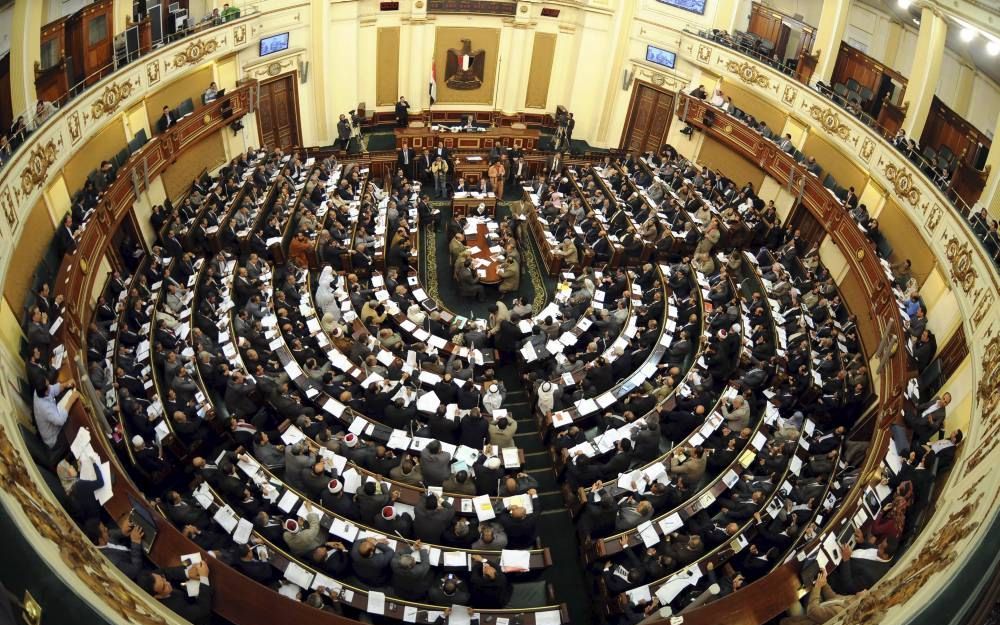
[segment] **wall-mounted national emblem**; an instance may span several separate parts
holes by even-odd
[[[447,54],[447,59],[445,75],[446,84],[449,88],[457,90],[475,90],[482,86],[485,73],[485,51],[481,49],[473,52],[470,39],[461,39],[462,45],[461,49],[448,49]]]

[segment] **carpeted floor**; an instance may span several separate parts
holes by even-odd
[[[425,286],[429,295],[437,300],[440,305],[454,313],[466,317],[487,318],[489,306],[501,299],[497,286],[485,286],[486,295],[483,302],[461,296],[457,291],[449,261],[448,243],[445,239],[444,226],[451,217],[450,201],[440,201],[432,203],[442,212],[438,232],[423,230],[420,241],[420,255],[421,281]],[[555,282],[545,274],[537,249],[532,238],[524,228],[525,235],[519,243],[522,256],[520,288],[515,294],[508,294],[501,300],[510,307],[515,297],[526,297],[536,312],[542,309],[548,302],[555,287]],[[509,204],[505,201],[498,204],[497,215],[498,223],[510,215]],[[505,200],[512,199],[509,192]]]

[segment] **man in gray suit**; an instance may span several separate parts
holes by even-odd
[[[951,393],[944,393],[939,397],[918,407],[915,412],[906,412],[904,419],[905,423],[913,432],[913,440],[910,448],[915,448],[925,443],[942,428],[946,417],[946,409],[951,401]]]
[[[451,455],[441,449],[441,445],[439,441],[435,440],[429,443],[421,452],[420,457],[420,465],[425,483],[430,486],[441,486],[451,473],[450,465],[451,461]]]
[[[423,546],[421,541],[417,540],[412,547],[402,543],[390,563],[392,574],[392,586],[397,597],[413,601],[419,601],[423,599],[430,587],[431,583],[429,555],[427,548]],[[413,550],[419,554],[419,559],[412,555]]]

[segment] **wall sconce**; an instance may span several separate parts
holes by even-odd
[[[40,625],[42,616],[42,609],[40,605],[33,597],[27,589],[25,592],[23,603],[23,611],[22,616],[25,622],[29,625]]]
[[[635,75],[634,71],[630,73],[629,69],[627,67],[623,72],[623,82],[622,87],[623,91],[627,91]]]

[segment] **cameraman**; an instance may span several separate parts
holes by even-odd
[[[341,114],[337,125],[338,141],[340,145],[340,149],[347,151],[352,133],[351,123],[344,114]]]

